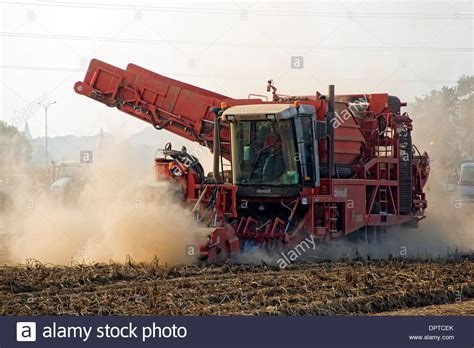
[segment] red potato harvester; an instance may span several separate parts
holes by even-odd
[[[386,94],[371,94],[335,95],[332,84],[327,95],[289,96],[278,94],[272,80],[268,81],[267,91],[272,92],[274,100],[268,101],[265,96],[249,95],[249,99],[235,99],[166,77],[132,64],[124,70],[98,60],[92,60],[83,82],[77,82],[74,88],[76,92],[149,123],[159,130],[164,129],[208,148],[213,152],[213,172],[206,176],[199,160],[185,149],[175,150],[168,146],[163,151],[164,157],[155,159],[155,175],[158,180],[168,179],[182,188],[183,196],[190,204],[198,220],[210,227],[208,242],[201,246],[200,258],[211,262],[233,257],[245,250],[256,247],[271,251],[281,251],[295,246],[302,240],[309,237],[320,242],[359,236],[373,242],[391,226],[417,227],[428,205],[423,190],[429,174],[429,158],[426,152],[421,154],[411,141],[412,119],[400,110],[405,105],[397,97]]]

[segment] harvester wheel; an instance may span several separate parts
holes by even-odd
[[[366,226],[365,229],[365,233],[364,238],[365,236],[365,241],[369,244],[376,244],[380,237],[379,228],[378,226]]]

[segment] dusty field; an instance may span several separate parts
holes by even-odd
[[[458,309],[457,314],[472,315],[472,302],[464,309],[464,303],[456,302],[474,299],[474,262],[469,260],[412,262],[393,261],[352,262],[326,262],[294,265],[284,270],[265,265],[258,266],[242,265],[164,267],[153,264],[104,265],[60,267],[52,267],[33,262],[19,267],[0,267],[0,315],[84,315],[88,314],[111,315],[331,315],[362,315],[404,310],[393,314],[405,315],[418,314],[414,309],[438,304],[455,303]],[[439,310],[432,314],[449,314],[452,307],[438,306]]]
[[[433,316],[441,315],[458,316],[474,316],[474,300],[469,300],[461,301],[451,304],[433,305],[417,308],[413,308],[400,310],[389,312],[380,313],[380,315],[401,316],[413,316],[411,315],[420,316]]]

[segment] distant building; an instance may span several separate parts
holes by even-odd
[[[99,133],[97,137],[97,141],[96,145],[95,150],[98,156],[99,155],[104,151],[104,138],[103,129],[101,128]]]

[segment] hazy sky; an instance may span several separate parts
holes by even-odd
[[[84,77],[89,60],[95,57],[123,68],[131,62],[163,74],[233,97],[247,97],[248,93],[265,93],[266,81],[271,77],[282,94],[313,94],[317,90],[326,92],[328,84],[335,83],[337,93],[387,92],[409,102],[418,96],[445,85],[452,85],[462,74],[473,74],[473,2],[433,1],[360,2],[348,1],[313,2],[199,2],[179,1],[167,2],[57,1],[0,1],[1,20],[0,119],[23,127],[22,119],[27,119],[33,136],[42,136],[44,132],[44,113],[35,105],[36,100],[58,101],[49,108],[49,136],[69,134],[86,135],[95,134],[102,128],[118,137],[126,137],[148,125],[73,92],[73,84]],[[304,69],[291,69],[291,56],[303,56]]]

